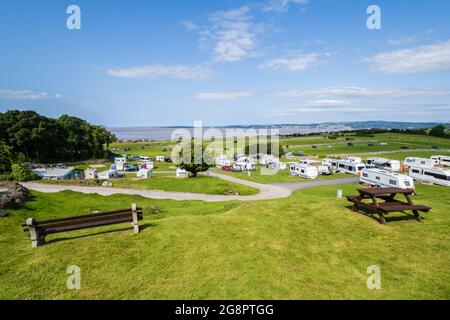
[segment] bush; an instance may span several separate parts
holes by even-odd
[[[21,164],[13,164],[12,167],[12,175],[15,180],[21,182],[35,180],[37,177],[33,172],[23,165]]]

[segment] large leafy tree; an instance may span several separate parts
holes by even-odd
[[[47,162],[86,159],[104,156],[105,151],[104,147],[115,141],[117,138],[103,127],[90,124],[84,120],[66,115],[61,116],[59,119],[53,119],[42,116],[33,111],[22,111],[12,110],[4,113],[0,113],[0,140],[4,141],[11,149],[14,154],[23,154],[28,161]]]
[[[11,169],[11,147],[7,146],[4,142],[0,141],[0,174],[2,173],[9,172]]]
[[[180,145],[182,148],[179,152],[175,160],[175,162],[179,168],[183,169],[190,173],[193,177],[197,177],[198,173],[207,171],[210,168],[214,166],[214,161],[211,155],[208,151],[206,146],[203,144],[194,140],[190,142],[184,142]]]

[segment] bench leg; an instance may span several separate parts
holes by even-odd
[[[35,248],[44,244],[45,244],[45,235],[41,234],[37,228],[33,227],[29,227],[30,235],[32,243],[32,247]]]
[[[139,234],[140,232],[138,221],[138,216],[137,211],[136,204],[132,204],[132,211],[133,221],[132,223],[134,231],[135,234]]]
[[[379,215],[379,222],[384,225],[385,225],[387,221],[386,220],[384,216],[385,215],[381,213],[377,214]]]
[[[354,203],[352,209],[353,212],[357,212],[358,211],[358,207],[356,203]]]
[[[418,222],[422,222],[421,216],[420,215],[418,211],[417,210],[413,210],[413,213],[415,218]]]

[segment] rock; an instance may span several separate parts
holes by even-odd
[[[0,210],[0,217],[7,217],[8,215],[8,214],[5,210],[1,209]]]
[[[8,190],[2,194],[0,198],[0,209],[4,209],[13,208],[21,205],[25,202],[30,199],[30,193],[28,189],[21,185],[17,183],[7,183],[3,186]]]

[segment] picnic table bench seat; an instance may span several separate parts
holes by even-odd
[[[371,188],[367,189],[359,189],[359,196],[347,196],[348,201],[353,203],[352,211],[357,211],[360,209],[365,209],[373,213],[378,214],[380,223],[385,224],[386,222],[384,215],[394,212],[402,212],[410,210],[412,211],[417,221],[421,222],[421,218],[419,212],[423,212],[428,213],[432,208],[427,206],[414,204],[412,197],[414,190],[409,189],[387,188]],[[400,201],[395,199],[396,194],[403,194],[405,197],[407,202]],[[362,200],[369,200],[372,202],[365,202]],[[379,202],[380,199],[385,202]]]
[[[44,244],[47,235],[65,232],[98,227],[124,223],[131,223],[135,233],[140,233],[138,221],[143,220],[143,213],[142,209],[133,204],[131,208],[118,210],[114,211],[61,218],[37,221],[33,218],[27,219],[25,224],[22,224],[24,233],[29,231],[32,243],[32,247],[36,247]]]

